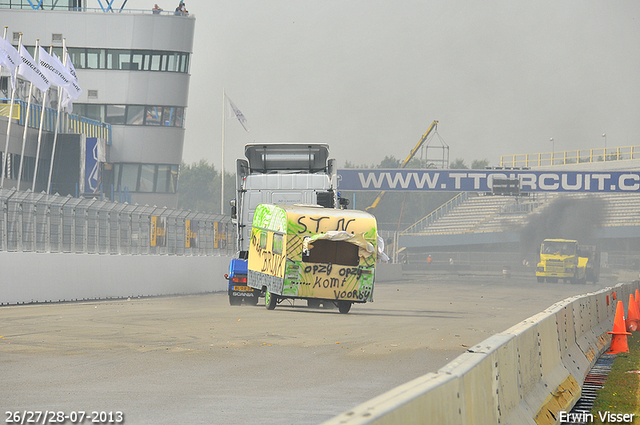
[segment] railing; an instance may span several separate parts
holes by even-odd
[[[90,199],[11,190],[0,189],[0,251],[105,254],[127,254],[150,255],[157,254],[191,256],[220,255],[232,255],[235,251],[235,232],[229,216],[195,212],[152,206],[144,206]]]
[[[100,7],[75,7],[67,5],[54,5],[48,4],[41,7],[27,0],[28,3],[24,4],[17,3],[8,5],[9,6],[4,8],[16,9],[20,9],[38,11],[42,10],[64,12],[106,13],[117,13],[140,14],[146,14],[184,16],[194,16],[188,12],[176,12],[173,10],[155,10],[151,8],[147,9],[132,9],[110,5],[108,1],[106,1],[104,7],[99,1],[98,3]]]
[[[58,129],[59,133],[80,133],[84,134],[88,137],[96,137],[104,139],[108,145],[111,145],[112,138],[111,125],[106,123],[73,114],[62,113],[60,123]],[[39,129],[42,116],[42,105],[30,104],[28,127]],[[44,116],[43,131],[51,132],[55,132],[57,110],[46,107]],[[15,109],[19,109],[19,117],[16,122],[23,127],[26,121],[27,102],[20,100],[15,100],[13,116],[16,115]],[[8,116],[10,111],[6,106],[2,111],[1,115]],[[2,99],[3,102],[7,102],[7,99]]]
[[[581,163],[589,163],[640,159],[640,146],[628,146],[626,147],[617,147],[567,151],[526,154],[506,155],[500,157],[500,167],[531,167],[542,166],[563,165]]]
[[[441,217],[448,212],[461,203],[465,201],[468,197],[468,192],[459,192],[456,196],[422,219],[400,233],[407,234],[420,233],[431,224],[436,220]]]

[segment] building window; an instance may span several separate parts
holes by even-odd
[[[112,124],[125,124],[125,112],[126,108],[125,105],[106,105],[106,115],[105,122]]]
[[[176,116],[175,125],[178,127],[183,127],[183,122],[184,108],[176,108]]]
[[[184,123],[184,108],[172,106],[122,105],[86,104],[76,103],[74,106],[74,112],[78,115],[112,124],[121,125],[139,125],[160,126],[183,127]]]
[[[141,164],[141,170],[139,184],[139,192],[154,192],[154,186],[156,171],[156,166],[151,164]]]
[[[171,165],[170,172],[170,178],[169,183],[168,192],[173,193],[177,192],[178,180],[178,173],[179,169],[177,165]]]
[[[130,164],[121,164],[121,175],[117,186],[123,188],[121,189],[127,188],[131,191],[137,191],[137,186],[139,170],[139,164]]]
[[[27,0],[0,0],[0,8],[23,9],[33,9],[32,4],[38,4],[38,7],[43,10],[74,10],[76,4],[71,0],[43,0],[42,2],[34,1],[33,0],[31,5]]]
[[[150,58],[149,65],[149,70],[154,71],[161,71],[162,55],[157,53],[152,53]]]
[[[106,118],[105,115],[103,105],[85,104],[74,104],[74,113],[80,116],[100,121],[104,123]]]
[[[98,69],[121,70],[154,71],[188,73],[190,53],[180,52],[140,50],[118,49],[77,48],[70,47],[68,50],[72,62],[77,69]],[[53,48],[56,54],[61,55],[61,48]],[[28,46],[32,51],[35,50],[33,46]]]
[[[164,193],[169,191],[169,186],[171,166],[169,165],[158,165],[157,172],[156,192]]]
[[[154,106],[146,106],[146,116],[145,125],[160,125],[162,117],[162,107]]]
[[[171,107],[164,107],[163,110],[163,117],[162,124],[165,126],[175,126],[175,108]]]
[[[145,107],[140,105],[127,105],[126,120],[126,124],[131,125],[144,125],[144,113]]]
[[[115,163],[113,168],[114,172],[114,186],[120,190],[127,190],[131,192],[154,193],[175,193],[177,189],[178,171],[178,165],[164,164]]]
[[[171,72],[189,73],[189,65],[190,53],[161,51],[117,49],[79,48],[68,47],[70,59],[76,69],[96,69]],[[61,47],[53,47],[53,52],[63,60],[63,52]],[[35,46],[25,46],[29,53],[34,57]],[[0,9],[2,5],[0,0]]]
[[[106,57],[104,49],[86,49],[86,69],[105,69],[105,59]]]
[[[136,52],[134,51],[132,54],[132,61],[131,59],[132,65],[133,65],[131,69],[140,70],[145,70],[144,65],[144,61],[145,57],[144,53]]]

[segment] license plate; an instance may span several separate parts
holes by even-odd
[[[233,290],[238,291],[252,291],[253,289],[253,288],[246,286],[235,286],[234,285]]]

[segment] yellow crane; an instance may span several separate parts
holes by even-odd
[[[435,119],[431,125],[416,145],[411,151],[409,155],[400,166],[400,168],[405,168],[407,165],[416,154],[417,152],[424,143],[429,135],[437,128],[438,121]],[[366,212],[372,210],[376,208],[386,191],[382,191],[370,206],[366,208]]]

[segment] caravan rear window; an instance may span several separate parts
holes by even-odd
[[[260,231],[260,248],[264,250],[267,246],[267,238],[268,234],[266,231],[262,231],[261,233]]]
[[[313,246],[309,251],[309,255],[305,262],[316,263],[328,263],[349,266],[359,266],[358,246],[348,242],[342,241],[335,241],[320,239],[313,242]]]
[[[272,250],[273,254],[280,255],[282,255],[283,251],[283,243],[284,235],[276,233],[274,233],[273,236]]]

